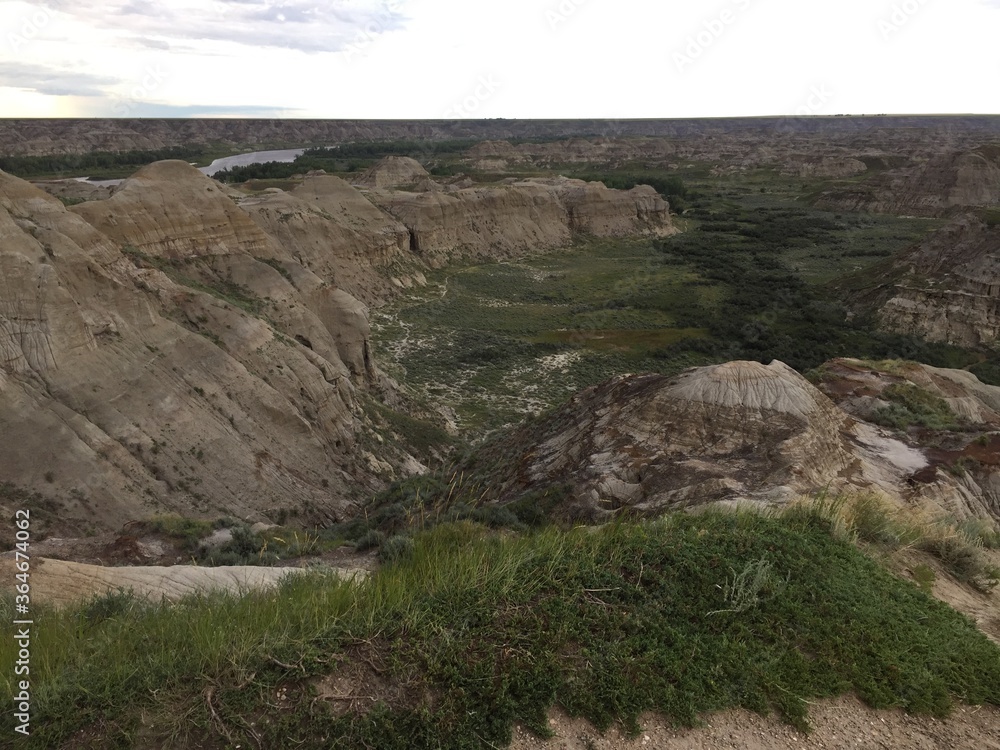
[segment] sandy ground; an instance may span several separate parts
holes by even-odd
[[[556,712],[550,714],[550,726],[557,736],[546,742],[520,727],[515,733],[512,750],[610,750],[668,748],[678,750],[784,750],[796,748],[883,750],[903,748],[910,750],[1000,750],[1000,709],[959,707],[946,721],[908,715],[901,711],[874,711],[852,697],[813,704],[809,712],[814,732],[806,736],[773,716],[765,718],[746,711],[729,711],[705,717],[704,726],[691,730],[673,728],[657,716],[643,716],[640,723],[644,731],[635,738],[628,738],[616,727],[603,736],[587,722]]]

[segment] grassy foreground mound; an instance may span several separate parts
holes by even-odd
[[[1000,651],[963,616],[895,577],[834,533],[823,514],[799,507],[777,518],[745,513],[676,514],[653,522],[499,535],[467,522],[440,526],[416,536],[412,549],[363,583],[343,583],[317,574],[288,581],[277,591],[243,597],[209,597],[172,605],[151,605],[118,594],[66,611],[36,610],[32,660],[33,736],[23,747],[128,747],[473,748],[506,745],[515,721],[546,733],[546,710],[555,703],[603,728],[618,720],[634,731],[639,714],[653,709],[681,724],[693,724],[699,713],[740,706],[760,712],[776,711],[801,729],[808,729],[807,700],[853,691],[870,705],[945,716],[954,702],[1000,704]],[[11,639],[0,643],[0,662],[14,663]],[[11,689],[10,670],[2,676],[5,701]],[[6,713],[3,736],[14,736]]]

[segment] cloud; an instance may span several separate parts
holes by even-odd
[[[301,116],[302,110],[262,105],[175,105],[144,102],[136,102],[131,105],[128,116],[146,118],[184,118],[207,117],[262,118],[292,118]],[[102,116],[111,116],[108,112]]]
[[[135,37],[133,40],[138,46],[151,49],[168,51],[172,49],[172,46],[167,42],[161,40],[144,37]]]
[[[47,95],[60,96],[71,95],[87,97],[100,97],[107,95],[107,87],[120,83],[121,79],[87,73],[63,70],[43,65],[0,60],[0,87],[8,87]]]
[[[126,32],[142,37],[158,37],[170,40],[199,40],[229,42],[256,47],[275,47],[309,52],[338,51],[348,47],[360,38],[370,38],[386,32],[403,28],[407,19],[402,12],[403,0],[182,0],[168,4],[146,0],[111,0],[97,4],[80,3],[76,0],[45,0],[46,6],[95,28]]]

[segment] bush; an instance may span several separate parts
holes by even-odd
[[[232,539],[217,549],[204,549],[199,552],[199,561],[209,566],[235,566],[239,565],[260,566],[272,565],[278,561],[279,557],[274,551],[268,550],[268,544],[260,535],[254,532],[245,524],[232,529]]]
[[[387,537],[383,532],[372,529],[359,538],[356,542],[356,550],[359,552],[364,552],[381,547]]]
[[[948,430],[957,428],[961,422],[944,399],[924,389],[910,383],[891,385],[882,391],[881,397],[890,402],[890,406],[876,410],[873,416],[873,422],[898,429],[905,429],[911,426],[919,426],[939,430]]]
[[[411,537],[403,535],[399,535],[390,538],[383,543],[379,549],[379,560],[384,564],[390,564],[402,561],[410,557],[413,553],[415,546],[414,541]]]

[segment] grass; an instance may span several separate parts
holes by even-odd
[[[993,525],[978,519],[957,520],[939,513],[922,512],[895,505],[878,494],[870,493],[855,493],[833,497],[822,496],[818,500],[792,507],[789,513],[820,517],[829,523],[837,536],[848,541],[859,541],[886,552],[892,552],[907,548],[918,549],[936,558],[951,575],[983,593],[990,593],[1000,582],[1000,570],[991,565],[983,553],[983,549],[1000,547],[1000,534]]]
[[[444,429],[425,419],[417,419],[402,412],[388,407],[371,398],[366,398],[364,402],[367,413],[375,420],[389,429],[411,453],[429,464],[449,452],[456,445],[456,440]]]
[[[657,711],[680,725],[692,725],[701,713],[739,706],[763,713],[774,711],[802,730],[808,730],[808,701],[853,691],[870,704],[945,717],[955,702],[1000,704],[1000,652],[968,619],[890,574],[834,533],[832,523],[820,513],[793,512],[780,517],[743,514],[672,515],[654,522],[562,531],[552,528],[525,535],[496,535],[471,522],[443,525],[399,545],[394,561],[363,583],[345,583],[318,574],[288,581],[276,591],[239,597],[209,596],[174,605],[143,603],[118,595],[64,611],[37,608],[32,667],[33,735],[23,747],[56,748],[82,730],[95,747],[188,747],[200,741],[224,745],[319,748],[469,748],[508,743],[514,722],[547,733],[546,710],[555,704],[604,728],[618,721],[634,733],[644,711]],[[318,698],[318,678],[344,678],[347,701]],[[0,642],[0,658],[11,663],[13,642]],[[1,677],[4,693],[12,689],[9,673]]]
[[[321,553],[339,546],[339,541],[327,535],[322,539],[319,533],[304,530],[275,527],[257,533],[246,524],[231,518],[220,518],[213,521],[193,519],[170,515],[158,517],[132,525],[130,532],[137,535],[161,535],[178,543],[179,549],[189,555],[195,564],[207,566],[250,565],[271,565],[279,560],[296,558]],[[218,529],[230,529],[231,539],[215,547],[207,547],[202,543]]]
[[[176,283],[194,290],[205,293],[255,316],[260,316],[267,304],[244,285],[234,283],[231,279],[220,277],[211,266],[211,258],[195,257],[184,259],[174,259],[148,255],[127,244],[121,251],[137,265],[144,264],[160,270]]]
[[[890,385],[881,392],[880,397],[889,402],[888,406],[876,410],[872,418],[875,423],[899,429],[905,429],[912,426],[919,426],[937,430],[951,430],[959,427],[961,421],[944,399],[924,389],[909,383]]]

